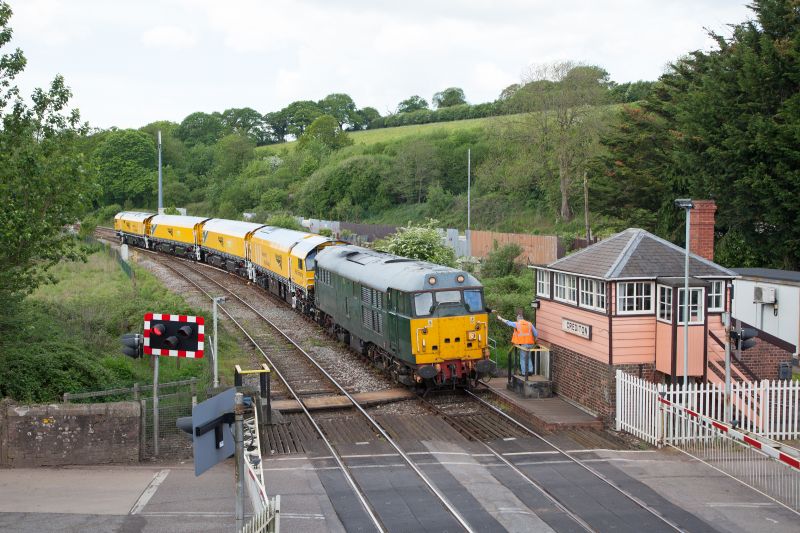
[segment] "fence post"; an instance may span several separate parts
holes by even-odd
[[[625,391],[623,388],[623,382],[621,374],[621,370],[617,369],[616,374],[616,413],[615,428],[617,432],[621,432],[622,428],[621,411],[625,396]]]
[[[197,405],[197,388],[196,386],[197,378],[192,377],[191,380],[190,386],[192,399],[192,407],[193,407]]]
[[[138,383],[134,383],[133,388],[133,400],[137,402],[140,398],[140,388]]]
[[[63,396],[63,403],[65,403],[65,404],[70,402],[70,393],[64,393]]]
[[[658,413],[656,423],[656,439],[658,448],[662,448],[666,442],[665,435],[666,417],[666,413],[663,402],[657,401],[658,405]],[[656,390],[657,398],[662,392],[663,384],[658,384]]]
[[[139,455],[140,461],[143,461],[146,456],[146,415],[147,411],[146,398],[139,399],[140,405],[140,415],[141,419],[140,424],[139,447]]]

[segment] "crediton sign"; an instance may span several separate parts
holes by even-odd
[[[591,340],[592,326],[573,321],[566,318],[562,318],[562,330],[566,332],[586,339]]]

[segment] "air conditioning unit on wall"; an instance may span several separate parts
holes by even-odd
[[[754,286],[754,303],[770,304],[774,304],[776,300],[776,291],[774,287]]]

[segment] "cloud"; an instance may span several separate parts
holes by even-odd
[[[146,30],[141,37],[141,42],[145,45],[151,47],[191,48],[195,46],[197,40],[195,36],[184,29],[176,26],[159,26]]]

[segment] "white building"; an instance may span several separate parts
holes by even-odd
[[[734,290],[733,294],[732,317],[787,343],[785,349],[797,357],[800,344],[800,272],[761,268],[739,268],[733,270],[742,277],[733,281]]]

